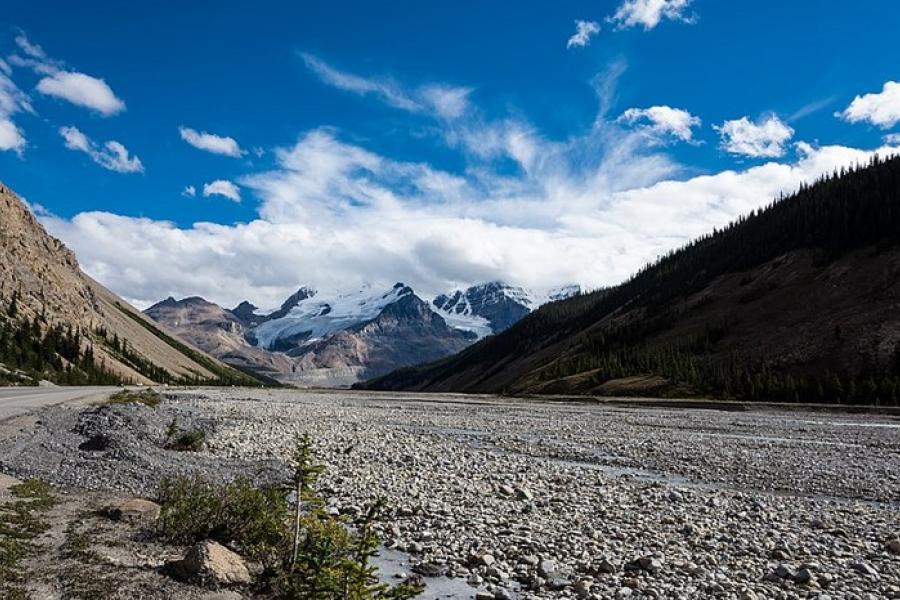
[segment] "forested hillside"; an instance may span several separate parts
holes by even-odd
[[[619,286],[546,305],[503,334],[489,338],[452,358],[423,367],[399,371],[369,383],[372,388],[504,392],[695,395],[781,401],[898,403],[900,387],[900,158],[875,158],[867,165],[834,173],[730,224],[660,258]]]

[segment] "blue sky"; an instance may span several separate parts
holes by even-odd
[[[646,261],[832,168],[900,144],[900,93],[896,39],[900,3],[873,0],[850,8],[836,1],[799,2],[683,0],[596,0],[592,2],[502,2],[291,3],[185,2],[173,3],[27,2],[4,7],[0,29],[0,178],[34,206],[50,230],[72,246],[87,271],[139,305],[165,296],[200,294],[227,304],[243,298],[270,305],[301,284],[326,288],[407,281],[426,295],[492,278],[540,289],[575,281],[591,287],[618,282]]]

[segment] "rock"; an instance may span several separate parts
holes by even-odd
[[[447,571],[445,567],[432,562],[422,562],[424,563],[419,563],[413,566],[411,570],[416,573],[425,577],[439,577],[445,575]]]
[[[583,598],[589,598],[592,585],[592,583],[590,580],[580,579],[574,584],[573,589],[578,597]]]
[[[203,594],[200,598],[200,600],[242,600],[243,596],[238,592],[231,590],[227,590],[225,591],[210,592]]]
[[[178,578],[188,581],[197,581],[201,583],[211,583],[217,585],[242,585],[251,583],[252,579],[249,571],[243,559],[237,554],[216,542],[208,540],[192,546],[181,560],[167,563],[166,567]]]
[[[900,554],[900,538],[895,538],[890,540],[886,544],[886,548],[890,553],[895,554]]]
[[[529,501],[533,500],[534,496],[532,492],[526,488],[520,487],[516,487],[515,491],[517,499],[522,500]]]
[[[781,579],[794,579],[795,575],[794,571],[788,566],[784,564],[779,564],[773,572],[775,576]]]
[[[670,490],[667,496],[670,501],[675,502],[680,502],[684,500],[683,494],[676,490]]]
[[[485,554],[478,557],[478,561],[481,565],[489,567],[493,565],[496,561],[495,557],[490,554]]]
[[[161,507],[154,502],[141,498],[134,498],[123,501],[119,504],[108,509],[108,513],[113,519],[143,525],[152,523],[156,521],[160,515]]]
[[[596,569],[599,573],[610,574],[616,573],[618,569],[616,565],[610,561],[608,559],[604,558],[596,565]]]
[[[554,560],[544,559],[539,562],[538,567],[538,572],[541,577],[548,579],[555,575],[556,575],[558,568],[557,564]]]
[[[795,574],[793,578],[794,582],[801,585],[809,583],[813,579],[813,575],[811,571],[807,568],[802,568]]]
[[[857,562],[851,563],[850,568],[859,573],[866,576],[873,577],[877,578],[879,575],[878,571],[871,565],[863,561],[859,561]]]
[[[507,497],[511,497],[515,495],[515,491],[513,487],[507,484],[502,484],[497,488],[500,494]]]
[[[622,599],[631,597],[633,593],[633,589],[628,587],[624,587],[619,589],[616,593],[616,599]]]
[[[492,593],[485,591],[477,591],[474,596],[475,600],[494,600],[494,596]]]

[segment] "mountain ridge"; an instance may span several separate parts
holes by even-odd
[[[896,402],[900,396],[900,211],[900,158],[875,159],[868,166],[837,172],[731,224],[664,256],[618,286],[544,306],[499,335],[484,340],[456,355],[429,365],[404,369],[358,386],[369,389],[476,392],[651,395],[697,395],[778,400]]]

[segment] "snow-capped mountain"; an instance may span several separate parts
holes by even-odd
[[[413,290],[400,282],[387,291],[376,291],[367,287],[352,293],[329,295],[319,295],[316,291],[304,288],[289,298],[278,311],[273,313],[251,331],[258,346],[271,350],[286,350],[316,342],[334,333],[374,319],[387,307],[405,296],[413,294]]]
[[[553,289],[544,294],[538,294],[520,287],[509,286],[501,282],[491,282],[437,296],[432,302],[433,307],[451,326],[475,333],[480,338],[503,331],[546,302],[568,298],[581,292],[580,285],[575,284]]]

